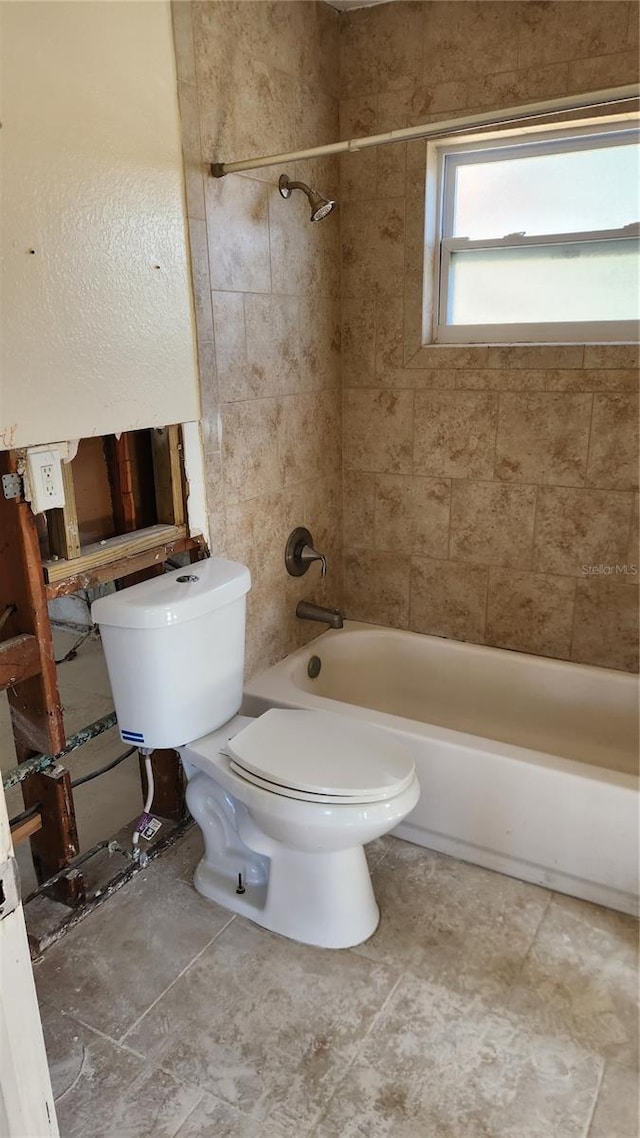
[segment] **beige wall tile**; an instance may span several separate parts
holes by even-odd
[[[489,579],[486,637],[486,643],[501,648],[566,659],[570,653],[574,605],[575,581],[564,577],[491,569]]]
[[[544,67],[530,68],[485,75],[469,80],[467,106],[471,108],[495,107],[500,108],[539,99],[548,98],[565,94],[569,88],[569,65],[565,62]]]
[[[468,368],[457,371],[456,376],[456,388],[464,390],[526,391],[544,391],[545,389],[549,372],[537,370],[499,368],[495,367],[490,369],[480,369]]]
[[[581,369],[562,371],[550,371],[546,373],[547,378],[546,385],[548,390],[605,392],[610,391],[637,391],[639,386],[639,374],[637,369],[631,368],[624,369],[604,368]]]
[[[173,0],[171,6],[176,62],[178,78],[190,83],[195,83],[195,61],[193,35],[192,5],[181,0]]]
[[[344,97],[400,89],[415,84],[422,72],[422,44],[423,4],[409,0],[396,0],[393,6],[385,5],[342,15],[340,23],[340,68],[341,92]]]
[[[346,203],[341,210],[342,244],[342,286],[344,298],[370,295],[390,297],[403,295],[404,237],[404,200],[396,199],[389,202],[368,202],[353,204]]]
[[[212,289],[225,291],[269,292],[271,287],[267,188],[263,183],[252,178],[228,175],[222,179],[207,178],[205,189],[211,282]]]
[[[489,353],[491,349],[485,346],[476,346],[460,347],[433,344],[435,345],[423,345],[415,357],[411,360],[407,360],[407,366],[426,369],[482,369],[488,367]]]
[[[580,345],[498,345],[489,347],[487,368],[522,368],[539,370],[544,369],[568,369],[582,367],[585,348]],[[567,4],[573,0],[566,0]]]
[[[575,620],[571,658],[578,662],[633,671],[638,671],[638,589],[631,586],[620,586],[617,582],[603,579],[579,580],[577,586]]]
[[[583,566],[616,564],[626,561],[632,502],[632,495],[624,492],[548,487],[541,487],[538,492],[534,565],[536,571],[582,576],[584,572]]]
[[[185,182],[187,205],[187,214],[189,218],[205,219],[205,210],[202,155],[201,155],[197,91],[194,85],[179,81],[178,90],[185,175]]]
[[[272,291],[278,293],[336,298],[339,294],[340,262],[340,217],[338,211],[334,211],[320,223],[311,224],[308,202],[301,192],[294,193],[287,201],[281,197],[276,186],[269,188],[269,221]],[[330,193],[330,186],[325,192]]]
[[[375,502],[376,475],[351,471],[344,483],[344,547],[352,550],[357,548],[374,549]]]
[[[341,575],[342,563],[343,509],[342,479],[341,470],[326,472],[322,478],[309,481],[302,485],[303,499],[303,522],[310,529],[317,549],[327,557],[327,577],[334,591],[334,580]]]
[[[375,327],[376,303],[373,297],[361,296],[342,300],[342,374],[344,387],[374,386],[376,331]]]
[[[630,344],[618,345],[613,344],[609,345],[586,345],[584,349],[584,368],[606,369],[610,368],[625,369],[638,369],[640,365],[640,347],[636,344]]]
[[[244,297],[241,292],[216,292],[212,294],[215,335],[215,346],[220,398],[223,403],[240,401],[256,397],[260,394],[258,377],[251,374],[247,360],[244,309]]]
[[[255,498],[248,501],[226,504],[226,555],[230,558],[248,566],[250,570],[253,588],[260,584],[260,572],[256,556],[254,537],[254,525],[256,516],[261,516],[261,499]]]
[[[418,391],[415,398],[415,424],[414,465],[416,473],[441,477],[466,478],[491,478],[493,473],[498,404],[497,396],[491,393]]]
[[[211,291],[206,226],[204,221],[194,218],[189,219],[189,231],[191,266],[197,337],[200,342],[213,340],[213,329]]]
[[[594,56],[610,54],[626,47],[627,11],[624,0],[610,0],[605,4],[592,0],[563,0],[562,3],[541,5],[526,3],[521,6],[519,53],[520,64],[530,66],[537,63],[548,63],[558,60],[580,59]]]
[[[303,523],[304,519],[303,491],[300,485],[285,487],[271,494],[264,495],[252,501],[254,518],[253,530],[256,565],[260,583],[271,581],[283,582],[285,578],[284,555],[287,539],[292,530]]]
[[[640,75],[640,62],[637,49],[624,52],[573,61],[570,65],[569,74],[569,88],[572,92],[591,91],[637,83]]]
[[[344,469],[381,473],[410,473],[412,462],[413,414],[413,391],[374,391],[362,389],[344,391]]]
[[[425,26],[424,75],[425,84],[477,75],[513,70],[518,63],[518,27],[520,16],[520,4],[503,3],[492,0],[465,0],[465,3],[452,5],[445,2],[437,2],[425,6]]]
[[[350,619],[402,628],[406,628],[408,624],[409,605],[410,562],[407,556],[388,553],[348,551],[345,556],[344,601],[346,613]]]
[[[380,94],[378,101],[378,131],[383,132],[421,124],[430,120],[436,113],[462,110],[468,106],[467,87],[465,81],[457,80],[431,83],[426,80],[415,87],[402,91]]]
[[[290,610],[284,581],[276,583],[270,582],[262,586],[258,585],[252,589],[248,595],[245,644],[245,678],[248,679],[257,672],[283,658],[293,645],[290,644]]]
[[[568,485],[583,485],[586,471],[592,403],[592,396],[588,394],[568,395],[541,394],[537,395],[503,394],[500,398],[496,452],[495,476],[502,480],[537,484]]]
[[[220,402],[215,355],[215,347],[212,341],[198,344],[198,353],[202,414],[202,436],[205,453],[216,453],[220,451],[221,443],[220,416]]]
[[[301,388],[301,346],[299,328],[299,304],[296,297],[283,295],[263,295],[247,293],[244,297],[247,367],[256,394],[262,396],[293,392]]]
[[[398,475],[378,475],[376,479],[375,524],[375,548],[381,551],[422,554],[437,558],[446,558],[448,554],[451,486],[449,480]]]
[[[639,532],[640,512],[640,500],[636,494],[633,504],[627,562],[630,572],[630,580],[635,581],[636,585],[640,583],[640,536]],[[636,571],[635,575],[630,571],[635,567]]]
[[[410,619],[409,626],[413,631],[482,644],[484,637],[488,570],[485,566],[464,564],[413,557],[412,562]]]
[[[280,481],[277,440],[278,406],[274,399],[255,399],[250,401],[222,405],[222,450],[224,466],[225,498],[227,502],[234,503],[260,496],[278,488]]]
[[[301,298],[298,304],[300,328],[300,366],[298,387],[313,389],[339,386],[341,381],[341,313],[339,300],[329,298]]]
[[[222,457],[220,452],[210,452],[205,454],[205,472],[207,484],[207,505],[210,549],[213,555],[222,555],[226,550],[226,523],[222,463]]]
[[[484,482],[454,481],[452,485],[450,555],[452,559],[476,562],[489,565],[530,568],[532,564],[533,541],[536,492],[535,487]]]
[[[594,398],[593,417],[587,475],[587,484],[595,487],[615,489],[634,489],[638,487],[638,474],[640,455],[638,428],[638,395],[614,395],[596,394]]]

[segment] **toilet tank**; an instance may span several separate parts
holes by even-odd
[[[100,629],[121,737],[127,743],[151,749],[178,747],[220,727],[238,711],[242,699],[246,597],[251,582],[248,568],[236,562],[210,558],[97,599],[92,606],[92,617]]]

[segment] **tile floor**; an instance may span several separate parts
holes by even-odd
[[[191,887],[191,875],[201,852],[196,829],[47,952],[35,969],[62,1138],[442,1138],[638,1138],[637,925],[632,919],[388,838],[375,843],[368,852],[383,918],[375,936],[354,950],[335,952],[305,947],[270,934],[200,898]]]

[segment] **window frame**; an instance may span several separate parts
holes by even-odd
[[[525,132],[501,132],[472,138],[440,140],[435,144],[436,166],[427,182],[437,193],[435,245],[432,258],[434,275],[432,282],[428,282],[429,241],[425,250],[425,298],[430,296],[432,301],[432,343],[443,344],[636,342],[639,337],[639,322],[635,320],[507,324],[453,325],[440,318],[447,312],[449,272],[451,253],[461,249],[470,250],[571,243],[586,244],[601,240],[639,241],[640,228],[637,221],[620,229],[525,236],[514,234],[496,238],[471,239],[452,236],[456,171],[462,165],[491,161],[498,162],[533,154],[565,153],[624,144],[631,140],[638,142],[638,123],[627,118],[622,121],[569,125],[565,123],[559,128]]]

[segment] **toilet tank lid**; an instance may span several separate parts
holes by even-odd
[[[237,600],[249,591],[251,583],[249,568],[239,563],[217,558],[209,558],[140,583],[97,599],[92,606],[92,620],[102,626],[141,629],[161,628],[200,618]]]

